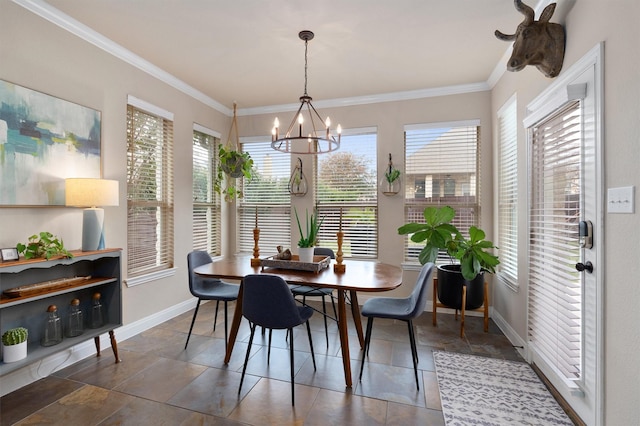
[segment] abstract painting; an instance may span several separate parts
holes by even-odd
[[[64,189],[64,179],[70,177],[101,178],[101,112],[36,91],[0,80],[0,206],[53,206],[65,204]]]

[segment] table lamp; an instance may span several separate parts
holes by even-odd
[[[100,250],[105,248],[104,236],[104,210],[100,207],[109,206],[119,206],[119,200],[118,181],[94,178],[69,178],[65,180],[65,202],[66,206],[84,207],[83,216],[82,247],[82,251],[87,251]]]

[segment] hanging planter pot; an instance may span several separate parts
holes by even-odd
[[[394,166],[392,162],[392,156],[389,152],[389,163],[384,176],[380,182],[379,186],[383,194],[387,196],[391,196],[397,194],[400,190],[400,178],[401,172],[396,168]]]

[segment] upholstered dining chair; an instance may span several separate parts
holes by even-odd
[[[313,314],[313,309],[307,306],[298,306],[287,284],[280,276],[264,274],[253,274],[243,277],[243,293],[242,310],[243,316],[249,320],[251,330],[238,392],[240,394],[250,354],[256,326],[260,326],[267,329],[286,329],[290,337],[289,341],[291,381],[291,391],[292,405],[295,405],[294,382],[294,348],[293,327],[306,323],[314,371],[316,367],[311,331],[308,320]]]
[[[185,349],[187,348],[192,331],[198,312],[200,304],[202,300],[216,300],[216,309],[213,328],[215,332],[215,327],[218,310],[218,302],[224,301],[225,327],[225,349],[226,349],[228,338],[228,325],[227,302],[237,300],[239,291],[239,285],[231,284],[218,279],[202,277],[194,273],[194,269],[212,261],[210,255],[204,251],[192,251],[187,255],[188,267],[189,288],[192,295],[198,298],[197,304],[194,312],[187,339],[185,345]]]
[[[368,355],[372,332],[373,318],[383,318],[401,320],[407,323],[417,388],[419,389],[419,382],[417,365],[418,363],[418,358],[415,335],[412,320],[419,316],[424,310],[426,304],[427,286],[433,273],[434,263],[426,263],[421,269],[415,286],[409,297],[405,298],[379,297],[369,299],[363,305],[361,312],[362,315],[368,318],[365,339],[365,345],[363,351],[359,379],[361,382],[365,359]]]
[[[332,289],[307,286],[291,285],[290,287],[294,296],[302,296],[302,304],[305,305],[307,296],[312,297],[321,297],[324,317],[325,332],[327,347],[329,343],[328,332],[328,327],[326,311],[326,304],[325,297],[329,297],[332,303],[335,318],[337,318],[337,312],[334,300],[332,296]],[[328,248],[316,247],[314,250],[314,256],[328,256],[332,259],[335,259],[335,255],[332,249]]]

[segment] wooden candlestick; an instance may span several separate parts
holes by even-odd
[[[334,264],[334,273],[342,273],[346,272],[346,265],[342,264],[343,258],[342,246],[344,233],[340,230],[337,234],[337,243],[338,247],[336,255],[336,264]]]
[[[259,257],[259,247],[258,242],[259,240],[260,230],[257,226],[253,231],[254,239],[253,257],[251,260],[251,266],[255,267],[257,266],[261,266],[261,261]]]

